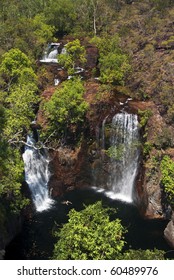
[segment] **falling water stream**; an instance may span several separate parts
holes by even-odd
[[[108,181],[109,188],[112,192],[110,193],[111,197],[122,200],[129,203],[132,203],[134,199],[133,195],[134,193],[134,184],[137,173],[138,165],[139,152],[138,145],[139,134],[138,129],[138,120],[137,115],[133,114],[129,114],[125,112],[119,113],[114,116],[112,122],[111,145],[110,149],[111,159],[110,170],[109,183]]]
[[[107,173],[104,177],[106,177],[102,186],[98,185],[93,187],[97,192],[103,192],[107,196],[112,199],[120,200],[126,203],[134,203],[134,189],[135,181],[138,169],[139,155],[139,137],[138,120],[137,115],[124,112],[122,112],[115,115],[112,120],[110,132],[109,147],[110,148],[106,149],[105,140],[105,130],[106,122],[108,117],[105,118],[102,123],[101,136],[101,146],[102,150],[106,150],[111,160],[108,162],[109,166]],[[100,181],[101,174],[105,168],[99,170],[97,178],[94,178],[95,182]],[[102,161],[104,165],[105,157],[102,152]]]
[[[50,208],[54,201],[50,198],[48,188],[48,182],[50,177],[49,166],[49,159],[45,151],[44,150],[40,151],[35,148],[35,141],[33,137],[28,135],[24,154],[23,152],[23,157],[25,168],[25,179],[28,185],[31,192],[33,201],[37,211],[41,212]]]

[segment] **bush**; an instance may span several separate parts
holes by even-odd
[[[45,101],[43,107],[48,120],[48,125],[46,134],[55,132],[55,135],[59,137],[66,136],[68,132],[72,132],[75,128],[75,132],[79,126],[83,123],[86,110],[87,110],[88,106],[87,102],[83,98],[84,91],[84,87],[82,82],[79,77],[74,79],[63,82],[61,87],[56,90],[48,102]]]
[[[118,85],[123,85],[126,77],[129,72],[130,72],[131,68],[129,61],[128,55],[124,53],[123,52],[120,46],[120,39],[117,34],[114,36],[108,36],[104,38],[101,38],[95,37],[90,41],[95,44],[96,44],[99,49],[99,60],[100,74],[100,78],[101,82],[106,83],[110,83]]]
[[[61,259],[68,260],[66,259],[79,260],[111,260],[117,258],[120,254],[125,243],[124,239],[124,235],[125,231],[119,219],[114,220],[110,221],[108,213],[109,209],[107,208],[103,208],[101,202],[98,202],[94,204],[87,207],[83,211],[78,212],[73,209],[69,212],[69,220],[56,235],[59,239],[55,245],[54,250],[53,259]]]
[[[166,194],[170,204],[174,207],[174,162],[168,155],[164,156],[162,160],[160,166],[162,178],[161,176],[161,182],[164,187],[164,190]]]

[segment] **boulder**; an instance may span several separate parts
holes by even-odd
[[[164,236],[167,241],[172,248],[174,248],[174,213],[173,213],[171,221],[167,224],[167,226],[164,231]]]

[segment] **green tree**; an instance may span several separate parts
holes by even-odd
[[[125,243],[124,239],[124,235],[125,231],[119,219],[111,221],[108,214],[109,210],[108,208],[103,208],[101,202],[97,202],[96,204],[90,205],[83,210],[78,212],[73,209],[69,213],[69,219],[68,223],[64,225],[60,231],[56,233],[58,240],[55,245],[54,250],[53,259],[67,259],[78,260],[76,259],[85,260],[109,260],[118,258],[123,247]]]
[[[46,19],[43,14],[37,14],[35,17],[31,18],[20,17],[16,24],[15,29],[15,34],[11,36],[13,36],[13,49],[14,47],[19,49],[33,59],[33,64],[37,58],[42,55],[44,45],[48,42],[54,40],[53,35],[55,31],[54,27],[48,24],[47,25]]]
[[[84,91],[84,87],[82,82],[79,77],[74,79],[63,82],[61,87],[56,90],[52,96],[49,101],[44,102],[44,106],[45,113],[48,119],[48,128],[47,133],[53,133],[55,130],[55,134],[59,136],[59,138],[64,135],[64,136],[69,132],[74,129],[74,125],[76,128],[83,123],[86,110],[87,110],[88,106],[87,102],[83,98]]]
[[[2,1],[0,9],[0,37],[1,45],[0,50],[2,53],[9,50],[13,48],[18,48],[26,54],[33,58],[33,61],[40,55],[43,50],[43,45],[47,43],[48,41],[53,40],[54,27],[47,23],[47,18],[43,12],[43,11],[48,5],[49,0],[48,1],[36,0],[37,1],[32,0],[29,2],[26,0],[20,1],[12,0]]]
[[[116,12],[115,5],[112,4],[113,1],[105,0],[77,0],[73,3],[75,4],[75,9],[77,16],[77,20],[73,29],[74,29],[75,33],[77,31],[85,32],[84,31],[94,35],[99,35],[102,31],[107,32],[112,21],[115,17],[116,16]]]
[[[35,90],[30,87],[30,83],[28,86],[24,84],[20,86],[16,86],[11,89],[10,94],[6,99],[6,105],[7,107],[5,112],[6,118],[6,125],[4,129],[4,136],[8,139],[9,143],[20,143],[20,142],[30,128],[31,121],[33,120],[35,116],[34,111],[34,106],[38,103],[39,99],[39,97],[35,94]]]
[[[23,140],[24,140],[27,132],[30,128],[30,124],[34,117],[34,107],[39,100],[36,94],[37,86],[37,78],[31,66],[31,63],[28,57],[18,49],[13,49],[3,55],[0,70],[2,75],[1,86],[3,90],[0,93],[0,197],[5,198],[6,204],[10,205],[10,209],[14,212],[17,212],[27,205],[28,201],[22,194],[21,189],[22,182],[24,181],[24,166],[21,154],[21,143],[24,144]]]
[[[2,62],[0,68],[0,72],[3,78],[3,87],[5,87],[5,90],[9,91],[12,84],[27,83],[32,83],[33,87],[37,83],[37,79],[31,65],[31,62],[27,56],[22,52],[18,49],[11,49],[11,50],[5,53],[2,57]]]
[[[77,18],[76,11],[75,13],[74,6],[74,1],[70,0],[61,0],[57,1],[53,0],[50,0],[48,4],[45,8],[44,10],[44,14],[47,20],[47,22],[49,25],[54,26],[58,34],[64,35],[70,32],[71,32]]]
[[[61,65],[65,67],[65,68],[68,72],[69,75],[73,75],[75,72],[75,67],[80,64],[80,66],[83,66],[85,64],[86,60],[86,54],[84,46],[81,46],[81,44],[79,40],[77,38],[76,40],[69,42],[65,47],[66,51],[64,54],[60,54],[58,57],[58,60]]]
[[[34,106],[38,103],[39,99],[36,94],[37,88],[37,78],[31,66],[31,63],[28,57],[18,49],[13,49],[8,52],[4,54],[0,68],[4,81],[3,86],[4,90],[1,94],[1,102],[4,107],[4,113],[6,124],[4,127],[2,134],[9,143],[14,143],[14,141],[21,140],[28,130],[31,122],[34,118]]]
[[[29,200],[22,195],[21,191],[21,187],[22,183],[24,180],[24,166],[21,155],[20,150],[16,149],[10,147],[7,142],[1,140],[0,143],[0,196],[4,198],[6,198],[7,203],[9,204],[12,211],[18,213],[18,211],[28,204]]]
[[[174,207],[174,162],[168,155],[164,156],[162,160],[160,166],[162,178],[161,176],[161,182],[164,187],[165,193],[166,193],[170,204]]]
[[[104,83],[109,83],[119,85],[125,84],[124,83],[125,78],[129,72],[130,72],[131,68],[129,61],[128,55],[124,53],[123,52],[120,46],[120,39],[117,35],[113,36],[106,36],[105,38],[93,37],[92,42],[96,44],[99,49],[99,58],[100,76],[100,80]]]

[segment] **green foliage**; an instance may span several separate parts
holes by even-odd
[[[161,182],[164,187],[165,192],[167,195],[169,201],[172,206],[174,207],[174,162],[168,155],[164,156],[162,160],[160,165],[161,173]]]
[[[58,240],[55,245],[54,250],[53,259],[61,259],[68,260],[66,259],[77,260],[110,260],[118,258],[123,247],[125,243],[123,234],[124,235],[125,231],[119,219],[114,220],[110,222],[108,211],[111,209],[103,208],[101,202],[97,202],[96,204],[90,205],[83,210],[78,212],[73,209],[69,212],[69,220],[67,224],[63,225],[60,231],[56,233]]]
[[[6,1],[2,0],[0,11],[0,35],[1,47],[5,52],[13,48],[18,48],[26,54],[33,58],[39,55],[43,49],[43,44],[45,44],[52,39],[54,31],[54,27],[46,23],[47,22],[47,18],[43,13],[45,6],[51,1],[43,0],[45,1],[37,0],[32,0],[29,2],[26,0],[21,1],[11,0]]]
[[[9,91],[10,86],[14,84],[23,84],[25,83],[32,84],[32,86],[36,88],[37,79],[35,74],[31,66],[31,62],[27,56],[22,52],[18,49],[11,49],[11,50],[5,53],[2,57],[2,62],[0,68],[0,73],[3,75],[6,86],[8,86],[7,88]],[[4,84],[3,85],[5,88]]]
[[[49,25],[46,23],[46,19],[43,14],[38,14],[34,17],[28,19],[21,17],[17,23],[16,30],[16,32],[13,45],[29,56],[33,59],[33,64],[35,63],[34,59],[40,57],[43,51],[43,46],[48,42],[54,40],[53,35],[55,31],[54,27]]]
[[[87,102],[83,98],[84,91],[84,87],[82,82],[79,77],[74,79],[63,82],[61,87],[56,90],[50,99],[50,100],[45,102],[43,108],[44,106],[45,113],[48,119],[48,134],[53,132],[60,137],[70,131],[74,126],[78,127],[84,120],[85,113],[88,107]]]
[[[146,141],[143,145],[143,155],[144,157],[148,157],[153,147],[153,145],[150,141]]]
[[[51,26],[46,23],[46,20],[43,14],[37,14],[33,19],[32,23],[33,39],[35,36],[36,40],[35,42],[36,46],[37,47],[43,46],[46,42],[48,42],[53,36],[53,34],[55,30],[54,27]]]
[[[131,249],[122,254],[122,259],[127,260],[162,260],[166,259],[164,257],[165,252],[161,250],[156,249],[152,250],[146,249],[148,250],[140,250],[142,249],[136,250]]]
[[[18,49],[12,49],[3,55],[0,70],[4,80],[2,84],[4,90],[0,92],[0,197],[6,198],[7,204],[9,204],[12,211],[16,213],[28,204],[28,200],[21,194],[21,186],[24,179],[24,166],[20,151],[21,143],[23,144],[22,140],[24,140],[28,130],[30,129],[31,120],[33,120],[35,115],[34,112],[34,107],[39,100],[38,96],[36,95],[37,85],[37,78],[31,66],[31,63],[28,57]]]
[[[77,20],[74,27],[74,31],[78,30],[83,32],[84,31],[89,34],[95,34],[99,35],[102,31],[107,32],[109,28],[108,28],[112,21],[116,16],[116,7],[117,5],[115,1],[101,0],[76,0],[75,3],[75,8],[74,6],[77,15],[78,21]]]
[[[29,200],[23,197],[21,193],[21,185],[24,179],[24,175],[23,171],[24,169],[24,165],[21,156],[20,151],[16,149],[9,147],[7,143],[1,141],[0,144],[1,149],[0,150],[0,196],[4,195],[9,201],[10,206],[12,211],[17,213],[18,211],[28,204]]]
[[[74,8],[74,1],[70,0],[60,0],[58,1],[50,0],[48,4],[45,8],[44,10],[44,14],[47,20],[47,23],[50,25],[55,27],[57,32],[62,35],[63,34],[65,34],[71,31],[75,23],[75,20],[77,20],[77,15]]]
[[[117,34],[116,36],[107,36],[104,38],[100,38],[96,37],[91,40],[91,42],[95,43],[99,49],[99,58],[100,76],[100,80],[104,83],[109,83],[119,85],[123,85],[126,77],[129,72],[130,72],[131,68],[129,61],[128,55],[124,54],[119,44],[120,44],[120,39]]]
[[[123,54],[113,53],[108,53],[106,56],[100,57],[99,61],[100,65],[101,81],[104,83],[123,84],[126,73],[130,70],[130,67],[127,56]]]
[[[116,147],[117,146],[112,146],[107,149],[109,150],[106,150],[106,154],[110,157],[115,160],[121,160],[123,158],[124,154],[124,144],[120,144],[120,145]]]
[[[21,69],[25,68],[29,68],[31,67],[31,63],[27,56],[18,49],[11,49],[11,50],[5,53],[2,57],[2,61],[0,71],[1,69],[1,73],[6,75],[10,77],[20,76],[20,73]]]
[[[67,70],[69,75],[73,75],[75,72],[75,66],[77,66],[77,64],[83,66],[86,61],[85,55],[86,56],[85,48],[83,47],[78,39],[75,40],[68,43],[67,43],[65,47],[66,51],[64,54],[60,54],[58,58],[59,63]]]
[[[152,111],[150,110],[145,110],[141,111],[143,110],[138,110],[138,114],[140,117],[140,127],[145,127],[149,119],[152,115]]]
[[[28,130],[31,122],[34,118],[34,106],[38,103],[39,99],[35,92],[37,91],[37,78],[31,66],[31,62],[27,56],[18,49],[12,49],[3,55],[0,71],[3,75],[7,86],[3,88],[9,93],[3,93],[1,97],[1,101],[4,106],[4,117],[6,121],[6,124],[4,128],[3,133],[7,140],[12,142],[17,140],[21,140],[21,138]]]
[[[117,161],[122,160],[125,156],[126,158],[127,150],[128,148],[129,150],[132,154],[136,152],[136,151],[140,146],[141,145],[139,141],[135,141],[132,143],[128,145],[130,146],[125,149],[125,144],[120,143],[120,144],[116,146],[112,146],[110,147],[105,151],[108,156],[112,158],[112,159]]]
[[[34,89],[30,88],[30,84],[28,85],[24,84],[20,86],[16,86],[12,88],[9,95],[6,99],[7,108],[5,112],[6,116],[6,126],[4,129],[4,134],[7,139],[11,139],[10,141],[14,141],[21,140],[23,135],[25,135],[28,130],[29,130],[31,122],[34,118],[35,117],[34,110],[34,106],[39,100],[38,96],[35,93]]]

